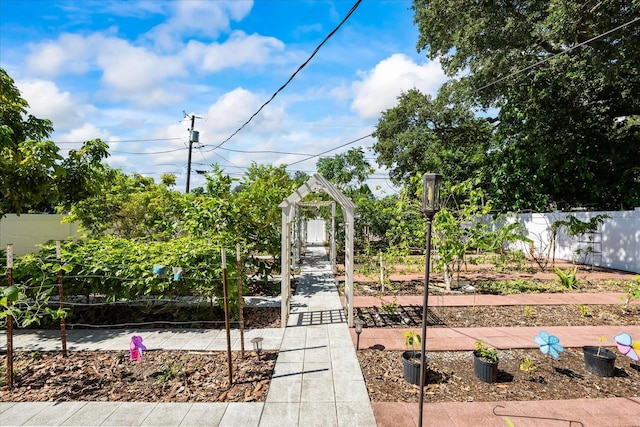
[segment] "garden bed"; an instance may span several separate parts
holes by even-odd
[[[509,401],[548,400],[620,397],[640,397],[640,366],[631,364],[629,359],[619,354],[616,364],[615,376],[606,378],[586,372],[581,349],[568,348],[557,361],[534,349],[499,351],[499,366],[498,383],[483,383],[474,376],[472,353],[467,351],[428,352],[428,384],[424,396],[425,402]],[[419,387],[404,381],[400,351],[361,350],[357,353],[371,400],[377,402],[418,402]],[[526,358],[531,359],[534,370],[522,371],[519,364]]]
[[[64,358],[61,352],[15,352],[14,359],[15,382],[13,391],[9,391],[5,382],[6,355],[0,356],[0,385],[0,401],[22,402],[27,401],[105,401],[128,402],[261,402],[265,400],[277,355],[276,351],[263,351],[259,361],[254,352],[245,352],[245,359],[240,358],[240,352],[232,352],[233,382],[229,388],[227,352],[181,351],[152,350],[145,352],[141,363],[130,361],[129,351],[89,351],[69,352],[69,358]]]
[[[434,307],[430,304],[427,321],[430,327],[450,327],[454,328],[469,327],[525,327],[556,326],[637,325],[640,320],[640,305],[630,305],[627,309],[623,309],[622,305],[543,305],[521,306],[464,306],[456,307],[448,306]],[[355,316],[363,320],[367,328],[402,328],[419,327],[422,323],[422,306],[414,305],[407,306],[399,305],[395,316],[385,313],[378,307],[355,307]]]

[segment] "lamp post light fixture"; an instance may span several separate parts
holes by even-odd
[[[263,338],[261,337],[256,337],[252,339],[251,340],[251,341],[253,344],[254,351],[257,353],[258,359],[259,361],[260,359],[260,354],[262,350],[262,344]]]
[[[362,329],[365,323],[364,321],[359,318],[354,321],[355,329],[355,333],[357,334],[357,338],[356,351],[359,350],[359,346],[360,334],[362,333]]]
[[[418,427],[422,427],[423,421],[424,392],[426,367],[426,337],[428,304],[429,280],[431,245],[431,238],[432,222],[435,215],[441,208],[440,193],[440,186],[442,179],[441,174],[429,173],[423,174],[423,188],[422,211],[425,216],[427,221],[426,244],[425,269],[422,321],[421,349],[420,358],[420,378]]]

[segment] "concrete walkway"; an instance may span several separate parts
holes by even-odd
[[[231,426],[362,426],[371,427],[376,425],[371,404],[351,339],[328,261],[322,246],[309,246],[296,294],[292,299],[292,311],[287,328],[245,330],[245,348],[251,349],[251,337],[263,336],[263,349],[280,350],[265,403],[144,403],[122,402],[0,402],[0,426]],[[226,333],[219,330],[74,330],[68,331],[68,350],[128,350],[131,335],[142,335],[147,349],[186,350],[226,350]],[[58,331],[19,331],[14,338],[14,349],[24,351],[61,349]],[[239,330],[232,330],[232,346],[235,351],[240,349]],[[0,339],[0,346],[6,346],[6,336]]]

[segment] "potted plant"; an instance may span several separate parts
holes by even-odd
[[[615,375],[615,365],[616,355],[608,349],[604,349],[600,345],[596,346],[582,346],[585,363],[585,367],[588,372],[605,377],[611,377]],[[606,340],[606,337],[602,336],[599,339],[600,343]]]
[[[421,343],[421,337],[418,333],[411,331],[402,332],[405,337],[405,344],[407,348],[413,348],[402,353],[404,377],[404,379],[411,384],[420,385],[420,351],[418,351],[418,347]],[[425,365],[428,361],[425,355]],[[426,368],[425,370],[425,376],[426,374]]]
[[[474,357],[474,373],[479,380],[489,383],[497,382],[498,368],[499,360],[496,349],[485,346],[482,340],[477,340],[475,343],[475,349],[473,353]]]

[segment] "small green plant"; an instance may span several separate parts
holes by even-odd
[[[533,360],[530,358],[524,358],[520,363],[519,368],[521,371],[526,372],[530,372],[535,371],[536,367]]]
[[[156,381],[158,383],[164,383],[169,381],[182,375],[182,365],[177,362],[170,361],[163,365],[163,371],[157,376]]]
[[[560,284],[565,288],[569,290],[574,290],[578,288],[578,281],[576,275],[577,269],[577,265],[575,268],[564,271],[557,267],[554,267],[554,271],[558,277]]]
[[[518,278],[520,279],[509,280],[487,281],[477,281],[474,285],[479,288],[488,292],[496,294],[506,294],[529,293],[536,293],[545,292],[551,289],[551,285],[527,279]]]
[[[626,285],[626,295],[622,298],[624,302],[623,309],[626,310],[628,309],[628,305],[635,299],[640,299],[640,275],[634,277],[633,281]]]
[[[411,347],[414,351],[418,349],[418,347],[421,343],[421,337],[418,333],[411,331],[404,331],[403,334],[405,338],[405,345],[407,348]]]
[[[531,306],[527,305],[525,305],[523,309],[524,312],[526,316],[531,316],[535,314],[535,308]]]
[[[579,304],[581,305],[578,305],[578,308],[582,317],[588,317],[591,315],[587,306],[583,304]]]
[[[482,340],[477,340],[475,343],[475,353],[478,357],[483,358],[494,363],[498,361],[497,349],[485,346]]]
[[[599,342],[599,343],[597,355],[599,356],[601,351],[602,343],[606,341],[607,339],[607,337],[605,336],[601,336],[598,338]]]
[[[388,303],[381,299],[380,310],[381,311],[386,314],[392,316],[397,315],[398,310],[399,306],[395,297],[393,301],[394,302]]]

